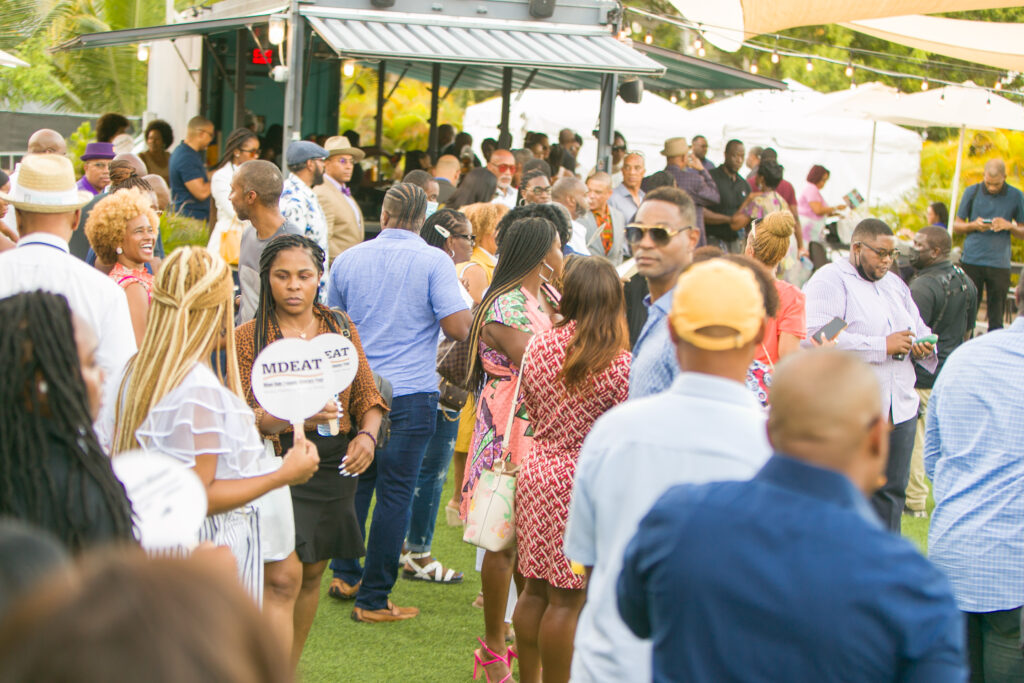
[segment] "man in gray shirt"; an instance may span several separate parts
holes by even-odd
[[[265,246],[275,237],[288,233],[302,235],[304,230],[287,222],[279,210],[279,199],[283,189],[283,178],[279,169],[269,161],[253,160],[241,165],[232,180],[229,198],[239,219],[250,221],[252,227],[245,229],[241,239],[238,268],[241,298],[236,316],[236,326],[253,319],[258,304],[261,284],[259,262]]]

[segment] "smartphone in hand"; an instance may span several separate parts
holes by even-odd
[[[828,323],[812,335],[813,339],[820,344],[826,341],[831,341],[835,339],[841,331],[847,327],[847,322],[837,316]]]

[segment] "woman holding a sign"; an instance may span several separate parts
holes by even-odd
[[[237,353],[243,385],[251,388],[254,362],[264,349],[280,339],[313,340],[324,335],[341,335],[348,339],[358,361],[354,375],[336,397],[305,422],[305,440],[315,443],[320,454],[320,465],[310,481],[291,488],[295,522],[295,551],[283,560],[266,565],[268,608],[282,611],[279,621],[294,624],[292,655],[296,664],[316,613],[322,575],[330,558],[359,558],[365,553],[355,507],[357,477],[373,460],[379,427],[387,408],[375,384],[357,332],[346,314],[315,303],[325,255],[319,245],[305,236],[287,234],[269,241],[260,258],[260,296],[255,318],[237,328]],[[257,417],[260,433],[272,441],[278,453],[291,447],[295,438],[290,420],[276,416],[260,405],[251,389],[245,394]]]
[[[516,408],[519,367],[532,336],[551,329],[558,316],[559,294],[550,283],[560,278],[562,266],[562,245],[554,225],[544,218],[522,218],[513,222],[500,233],[498,260],[492,283],[475,314],[470,333],[470,348],[479,352],[470,355],[468,371],[472,387],[481,386],[476,424],[464,478],[463,517],[467,515],[475,486],[482,473],[502,457],[507,440],[513,466],[529,451],[530,439],[526,434],[527,420],[521,408]],[[474,655],[476,663],[483,667],[491,680],[502,680],[510,670],[512,653],[505,644],[505,622],[506,602],[514,564],[514,548],[505,551],[485,553],[482,570],[486,635]],[[514,410],[515,416],[509,425],[509,414]],[[515,218],[516,209],[507,215]]]
[[[242,583],[260,604],[263,592],[263,552],[260,529],[291,527],[285,512],[262,519],[253,501],[278,488],[308,481],[320,462],[314,445],[303,441],[289,451],[278,469],[267,457],[250,407],[244,402],[236,360],[233,321],[233,283],[227,263],[202,248],[180,247],[167,258],[155,279],[147,329],[137,354],[129,361],[117,395],[112,453],[116,455],[138,448],[155,451],[174,457],[195,470],[206,489],[208,515],[197,540],[228,546],[236,559]],[[227,351],[227,367],[214,372],[209,363],[214,351],[224,346]]]

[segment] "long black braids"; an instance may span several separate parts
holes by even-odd
[[[272,239],[265,247],[260,257],[259,265],[260,293],[254,320],[255,324],[253,339],[254,343],[253,355],[254,359],[274,338],[274,329],[278,325],[275,306],[270,283],[270,272],[274,261],[282,251],[295,248],[307,250],[317,272],[318,281],[323,272],[324,252],[318,243],[303,235],[285,234]],[[329,309],[321,304],[314,302],[314,310],[319,312],[326,319],[331,332],[340,333],[340,328]]]
[[[445,244],[453,229],[461,225],[470,225],[469,219],[460,211],[450,208],[445,208],[437,211],[425,220],[419,234],[430,245],[445,250]]]
[[[499,257],[492,281],[474,315],[470,331],[469,344],[470,353],[467,368],[468,387],[477,387],[483,382],[483,372],[478,353],[479,341],[487,312],[498,297],[519,287],[526,276],[543,261],[552,246],[557,234],[552,222],[542,218],[528,217],[515,220],[501,231],[503,235],[498,253]],[[510,215],[519,209],[513,209]]]
[[[131,504],[93,430],[87,389],[82,374],[69,305],[63,296],[38,291],[23,293],[0,300],[0,318],[6,322],[0,327],[0,385],[6,387],[0,397],[0,515],[12,515],[49,528],[49,519],[56,528],[50,528],[67,547],[76,552],[86,547],[98,522],[89,491],[97,488],[116,537],[128,542],[134,539]],[[52,467],[55,453],[67,457],[67,476],[65,490],[60,490]]]
[[[242,127],[232,131],[225,142],[223,151],[221,157],[211,170],[214,171],[218,170],[233,160],[233,152],[240,149],[247,140],[254,139],[258,140],[258,136],[250,129]]]

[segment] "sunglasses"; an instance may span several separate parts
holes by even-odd
[[[241,153],[253,155],[259,155],[262,150],[258,147],[249,149],[241,148],[239,150]]]
[[[617,152],[623,152],[627,149],[625,145],[616,145],[611,148],[611,150]]]
[[[855,243],[867,248],[876,254],[880,259],[884,259],[888,258],[894,261],[897,257],[898,253],[898,249],[884,250],[877,249],[866,243],[862,242],[857,242]]]
[[[678,229],[657,225],[629,224],[625,230],[625,236],[628,243],[633,244],[639,243],[643,238],[645,233],[650,235],[651,239],[657,247],[661,247],[666,246],[673,237],[682,232],[693,229],[693,225]]]
[[[498,172],[505,173],[505,172],[512,173],[515,171],[515,164],[497,164],[493,166]]]
[[[476,242],[476,237],[471,234],[463,234],[451,232],[450,236],[455,238],[467,240],[471,245],[475,246]]]

